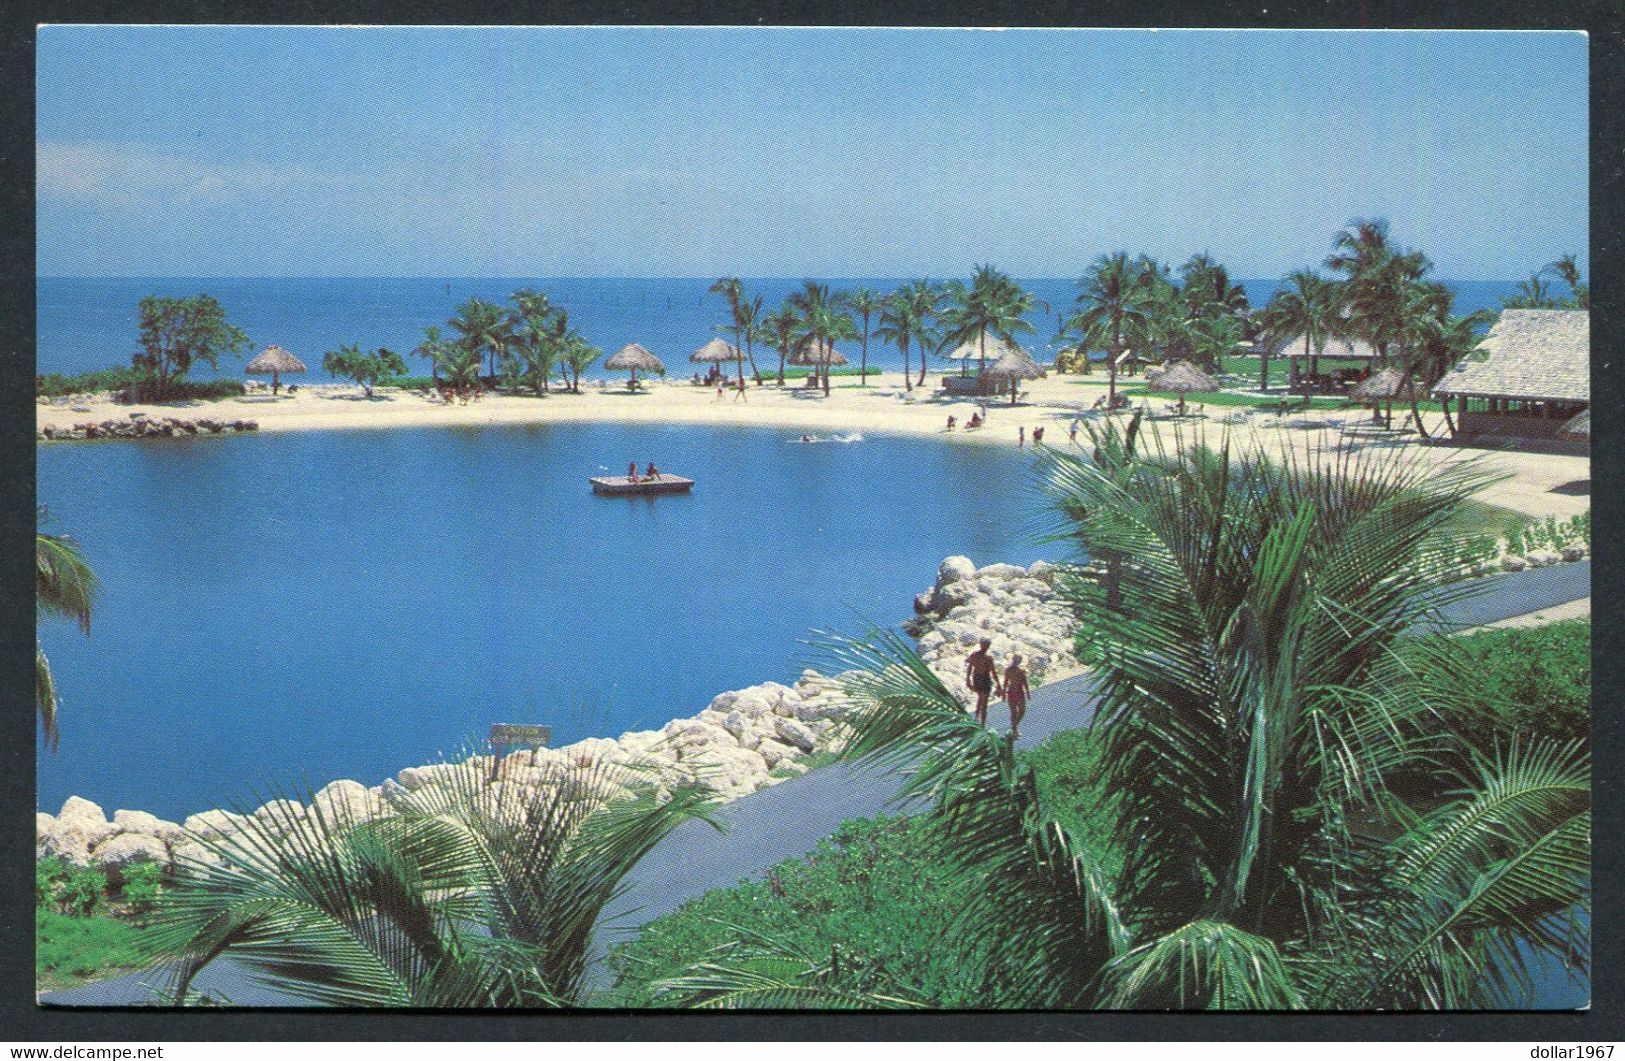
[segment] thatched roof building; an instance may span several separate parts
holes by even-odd
[[[1323,348],[1317,349],[1311,341],[1307,355],[1304,350],[1305,338],[1301,335],[1274,340],[1269,345],[1272,356],[1299,358],[1370,360],[1377,358],[1380,354],[1370,343],[1358,338],[1327,338]]]
[[[1547,451],[1584,453],[1589,445],[1589,417],[1583,437],[1566,429],[1589,406],[1589,311],[1582,310],[1506,309],[1475,351],[1445,375],[1433,386],[1434,393],[1456,403],[1456,438],[1470,440],[1479,435],[1510,439]]]
[[[984,355],[984,349],[980,340],[969,340],[946,355],[947,359],[959,361],[980,360]],[[993,334],[987,334],[985,344],[985,355],[988,360],[992,361],[1000,358],[1012,350],[1020,351],[1020,347],[1014,345]]]
[[[1589,402],[1589,312],[1584,310],[1554,310],[1505,309],[1477,349],[1443,377],[1433,388],[1439,395],[1552,402]]]

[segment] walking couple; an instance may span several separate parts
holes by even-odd
[[[1011,741],[1019,739],[1019,725],[1025,714],[1029,695],[1027,675],[1022,666],[1023,657],[1018,654],[1012,656],[1011,663],[1005,668],[1001,677],[991,650],[991,639],[980,640],[979,648],[967,657],[965,676],[967,686],[976,696],[975,717],[979,724],[986,726],[990,696],[997,695],[1005,699],[1011,718]]]

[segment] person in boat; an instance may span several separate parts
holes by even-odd
[[[1023,657],[1018,654],[1013,656],[1011,662],[1003,674],[1003,695],[1010,713],[1011,723],[1010,737],[1012,741],[1019,739],[1019,726],[1025,714],[1029,697],[1028,676],[1022,665]]]
[[[965,677],[967,686],[976,696],[975,717],[979,724],[986,725],[989,697],[999,691],[999,681],[995,660],[990,651],[991,640],[983,637],[977,650],[967,657]]]
[[[629,483],[636,484],[639,480],[636,461],[630,462],[627,477]]]
[[[648,481],[653,481],[661,479],[661,475],[655,464],[652,461],[648,463],[644,478]]]

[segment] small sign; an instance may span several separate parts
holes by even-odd
[[[549,743],[551,735],[550,727],[545,725],[492,724],[488,739],[493,746],[516,745],[543,747]]]

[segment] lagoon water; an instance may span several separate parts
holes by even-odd
[[[853,443],[798,444],[792,432],[568,423],[544,426],[370,430],[44,446],[38,455],[39,500],[50,508],[52,528],[77,538],[105,584],[89,638],[58,621],[41,630],[64,697],[60,751],[39,754],[38,806],[53,812],[69,794],[174,818],[246,798],[270,785],[353,778],[369,784],[482,737],[493,721],[552,724],[555,744],[659,725],[701,710],[716,693],[765,680],[791,681],[819,655],[802,641],[816,628],[852,633],[902,620],[943,556],[963,552],[980,564],[1057,557],[1059,547],[1035,541],[1044,516],[1029,458],[997,447],[875,436]],[[585,480],[636,458],[699,481],[692,495],[639,499],[594,497]]]

